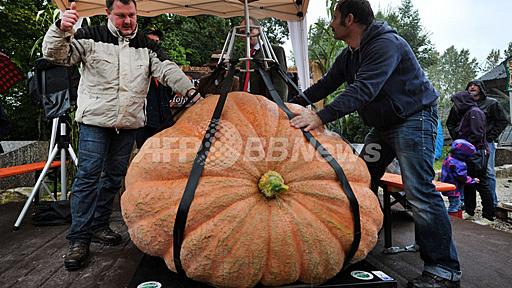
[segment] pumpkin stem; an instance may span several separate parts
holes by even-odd
[[[278,172],[274,171],[268,171],[261,177],[258,183],[258,187],[265,197],[270,198],[274,198],[278,196],[278,194],[282,193],[287,191],[289,187],[284,184],[284,180],[282,176]]]

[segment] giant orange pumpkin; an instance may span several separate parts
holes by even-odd
[[[340,270],[353,240],[353,218],[348,200],[333,170],[305,138],[300,130],[291,127],[285,114],[272,102],[263,97],[240,92],[229,93],[217,134],[207,135],[216,139],[209,154],[189,212],[181,253],[181,261],[187,277],[221,287],[251,287],[260,282],[265,285],[275,286],[299,281],[307,283],[321,283],[336,275]],[[131,163],[126,180],[126,190],[122,197],[122,212],[132,240],[139,249],[148,254],[163,257],[169,269],[176,271],[173,259],[173,227],[178,206],[199,145],[206,131],[207,126],[219,96],[211,96],[190,107],[174,126],[149,139]],[[378,232],[382,224],[382,214],[378,199],[369,188],[370,177],[365,164],[337,135],[322,128],[312,132],[342,166],[359,203],[361,218],[361,243],[352,261],[362,260],[376,243]],[[292,104],[287,104],[292,111],[297,112],[305,108]]]

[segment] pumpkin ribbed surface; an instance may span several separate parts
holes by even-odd
[[[214,135],[207,135],[215,138],[189,212],[181,253],[181,262],[189,278],[221,287],[253,287],[260,281],[263,285],[276,286],[300,281],[307,283],[321,283],[336,275],[340,271],[353,239],[353,218],[349,202],[333,170],[305,138],[300,130],[291,127],[285,114],[272,102],[263,97],[240,92],[229,93],[219,126],[219,131]],[[174,126],[159,133],[148,140],[131,163],[126,179],[126,189],[121,200],[123,216],[134,244],[145,253],[163,258],[170,270],[176,271],[173,260],[173,229],[176,213],[199,145],[208,127],[218,96],[211,96],[190,107]],[[321,128],[311,132],[336,159],[343,169],[359,202],[361,218],[361,242],[353,262],[363,259],[376,243],[378,232],[382,224],[382,212],[377,198],[369,188],[370,178],[366,165],[336,134]],[[292,111],[298,112],[305,108],[292,104],[287,104]]]

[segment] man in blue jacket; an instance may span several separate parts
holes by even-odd
[[[345,83],[345,90],[321,110],[317,112],[308,110],[291,119],[291,125],[308,131],[353,112],[357,111],[367,125],[374,127],[366,137],[361,156],[366,162],[372,178],[372,185],[376,192],[378,182],[384,173],[386,167],[396,156],[401,167],[404,189],[414,215],[416,240],[420,247],[420,255],[425,264],[422,275],[409,282],[407,287],[460,287],[461,272],[456,250],[452,238],[451,225],[441,195],[435,191],[433,181],[434,144],[438,119],[437,108],[438,94],[422,70],[409,44],[385,23],[375,21],[373,12],[368,0],[340,0],[337,4],[331,26],[335,39],[342,40],[348,45],[337,58],[328,72],[314,85],[303,92],[310,102],[316,102],[326,97]],[[296,98],[291,101],[303,105],[307,104],[303,98]]]

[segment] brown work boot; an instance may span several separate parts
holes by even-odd
[[[85,266],[87,260],[89,255],[89,244],[82,242],[73,242],[69,244],[68,252],[65,257],[64,264],[65,268],[69,271],[77,270]]]
[[[122,238],[121,235],[115,232],[109,227],[105,227],[98,230],[92,233],[92,237],[91,241],[94,242],[103,244],[109,246],[114,246],[118,245],[122,242]]]
[[[438,276],[424,271],[422,275],[408,282],[407,288],[460,288],[460,281],[451,281],[447,279],[442,278]]]

